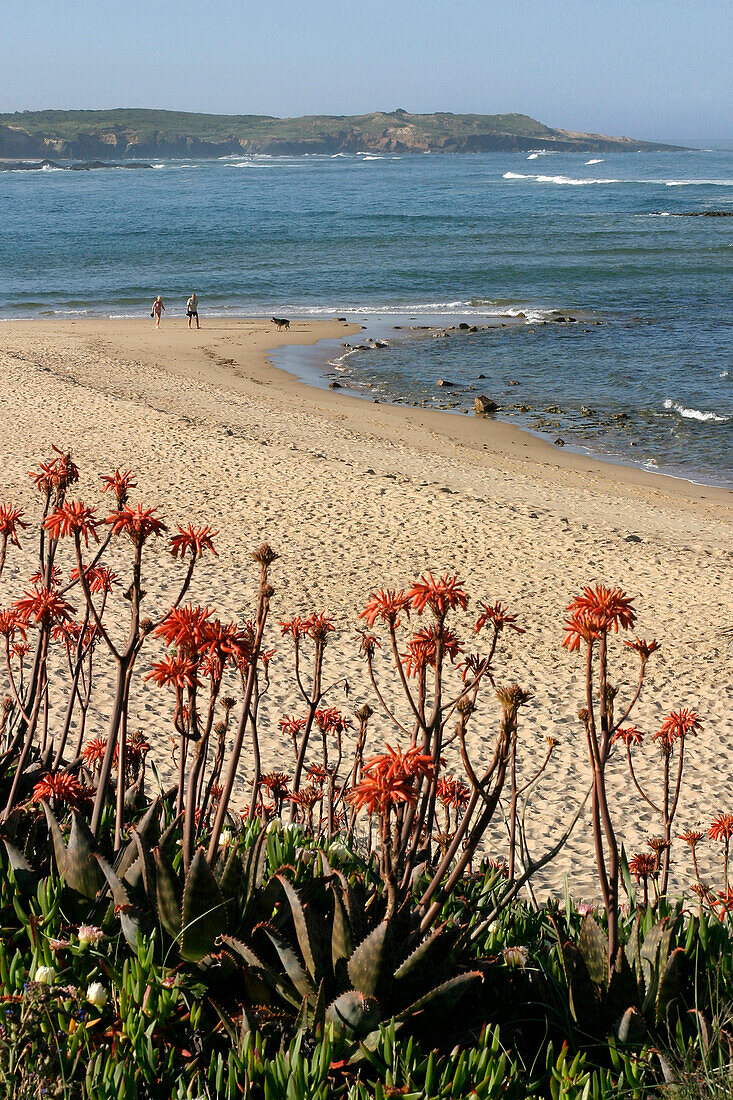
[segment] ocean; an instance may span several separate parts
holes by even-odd
[[[153,295],[162,294],[170,324],[183,317],[189,292],[198,292],[203,325],[209,315],[345,316],[366,326],[362,338],[379,337],[390,346],[357,350],[330,345],[309,356],[280,353],[276,362],[323,386],[333,381],[368,398],[472,413],[476,395],[485,394],[499,406],[496,416],[574,449],[702,482],[733,487],[733,218],[674,216],[687,213],[733,212],[733,150],[718,149],[658,154],[547,153],[473,155],[248,157],[156,163],[152,170],[0,172],[0,318],[148,315]]]

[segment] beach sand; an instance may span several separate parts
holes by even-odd
[[[281,554],[271,573],[275,592],[267,644],[277,649],[260,721],[265,769],[292,770],[292,752],[276,725],[281,714],[303,712],[293,687],[292,653],[276,625],[280,620],[322,609],[335,619],[324,670],[327,682],[349,678],[350,696],[338,686],[326,701],[350,712],[366,701],[378,709],[354,640],[360,611],[374,587],[404,587],[424,571],[458,573],[473,599],[501,600],[518,615],[527,633],[502,638],[495,663],[496,683],[518,682],[534,695],[519,717],[523,775],[530,775],[544,755],[546,735],[560,740],[545,774],[532,794],[527,813],[527,835],[533,856],[541,853],[581,798],[589,783],[584,738],[576,713],[584,701],[582,658],[561,648],[564,607],[581,586],[599,581],[621,586],[635,597],[639,635],[658,638],[664,648],[653,657],[635,722],[653,734],[667,711],[684,705],[700,711],[705,729],[690,745],[677,831],[703,824],[720,811],[733,811],[733,653],[720,630],[732,624],[733,494],[576,456],[493,420],[381,405],[306,386],[268,365],[267,353],[277,345],[347,337],[357,329],[337,322],[296,322],[281,335],[266,321],[206,320],[199,333],[168,317],[156,333],[148,321],[13,322],[0,324],[2,500],[23,506],[29,519],[41,511],[26,472],[55,445],[71,449],[83,475],[76,496],[103,507],[98,476],[117,467],[134,469],[139,482],[135,499],[158,507],[168,523],[212,524],[219,556],[199,563],[189,598],[215,605],[223,617],[252,613],[257,575],[249,554],[264,538]],[[141,655],[131,723],[145,730],[163,775],[171,775],[172,696],[141,682],[161,648],[152,638]],[[561,890],[566,871],[576,897],[596,896],[592,836],[584,819],[564,852],[541,876],[539,891]],[[661,827],[633,789],[620,752],[611,767],[616,817],[629,853]],[[170,605],[183,571],[161,545],[150,549],[145,577],[150,616]],[[469,748],[477,767],[489,760],[500,709],[490,690],[485,692],[471,726]],[[3,606],[20,594],[33,564],[33,541],[26,536],[22,551],[12,550],[1,584]],[[611,676],[624,700],[636,675],[636,659],[614,643]],[[100,677],[88,735],[105,734],[112,683]],[[662,763],[650,737],[639,753],[641,772],[658,792]],[[368,750],[399,739],[385,718],[374,716]],[[674,884],[685,887],[692,875],[687,853],[679,843]],[[383,654],[379,673],[388,698],[400,704],[389,660]],[[456,620],[468,651],[475,650],[471,613]],[[245,752],[238,789],[239,805],[248,800],[248,760]],[[497,855],[506,847],[500,824],[489,838]],[[121,633],[124,619],[116,610],[110,621]],[[702,863],[719,854],[709,841]]]

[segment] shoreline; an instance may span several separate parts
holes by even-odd
[[[318,346],[363,331],[359,322],[304,318],[291,318],[292,330],[279,333],[265,317],[213,317],[199,332],[198,337],[203,343],[210,333],[215,340],[227,339],[242,327],[254,338],[242,364],[223,362],[217,365],[238,368],[227,381],[237,389],[248,381],[239,369],[250,372],[249,381],[257,386],[276,376],[281,390],[291,395],[305,391],[319,408],[370,408],[370,422],[409,432],[411,422],[471,451],[481,450],[534,463],[547,473],[553,468],[583,476],[604,478],[618,486],[645,486],[691,502],[705,500],[733,506],[733,489],[692,480],[682,475],[654,471],[602,456],[587,454],[571,444],[561,449],[540,434],[492,416],[481,417],[442,410],[371,400],[368,395],[316,384],[282,363],[273,362],[273,356],[283,359],[290,349],[315,352]],[[138,343],[144,331],[156,337],[147,319],[95,318],[45,318],[0,320],[0,333],[7,324],[15,332],[41,332],[47,326],[50,332],[62,332],[67,326],[81,334],[88,330],[98,336],[117,329],[134,334],[135,348],[142,356],[156,347]],[[189,334],[184,317],[165,318],[157,335],[165,341],[167,328],[176,325],[176,332]],[[331,360],[319,354],[313,367],[324,381]],[[176,355],[196,356],[195,345],[190,348],[175,346]],[[460,432],[455,431],[456,421],[461,424]],[[226,373],[216,379],[226,381]]]

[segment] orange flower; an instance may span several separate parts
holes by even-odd
[[[28,623],[32,620],[37,624],[43,624],[60,623],[71,618],[73,608],[57,593],[50,589],[40,586],[34,586],[32,591],[27,591],[22,598],[17,601],[14,606],[23,622]]]
[[[325,642],[327,635],[331,632],[335,631],[332,620],[326,616],[324,612],[319,613],[313,613],[306,622],[307,633],[315,641]]]
[[[58,457],[47,462],[39,462],[39,472],[28,472],[39,491],[49,496],[54,488],[60,492],[65,492],[69,485],[77,481],[79,477],[79,472],[70,455],[53,446],[52,448],[56,453]]]
[[[453,663],[463,647],[454,632],[437,624],[424,628],[418,632],[408,641],[406,651],[402,656],[403,665],[407,676],[416,676],[427,667],[435,668],[438,638],[442,640],[444,653]]]
[[[259,781],[259,785],[266,788],[271,797],[279,801],[288,794],[288,785],[291,777],[286,773],[280,772],[272,772],[262,776]]]
[[[9,540],[13,546],[19,547],[20,543],[18,537],[18,528],[24,529],[28,527],[28,524],[22,520],[23,510],[19,508],[13,508],[12,506],[0,505],[0,536],[2,537],[3,545]]]
[[[651,875],[655,874],[657,870],[657,859],[654,854],[648,853],[638,853],[633,856],[629,862],[629,870],[635,877],[638,883],[642,879],[646,880]]]
[[[622,740],[627,747],[638,746],[642,744],[644,735],[636,726],[632,726],[625,729],[619,729],[612,738],[612,742]]]
[[[5,636],[10,642],[18,632],[24,639],[26,636],[25,621],[16,608],[0,610],[0,636]]]
[[[121,510],[126,503],[128,498],[129,490],[136,487],[137,483],[131,471],[127,470],[123,472],[117,469],[112,475],[102,475],[101,478],[103,482],[103,491],[110,491],[114,492],[117,502],[118,508]]]
[[[575,597],[566,609],[572,617],[579,615],[593,628],[603,633],[610,631],[618,632],[619,627],[629,630],[634,624],[637,617],[630,598],[619,588],[611,588],[599,583],[593,588],[585,586],[581,595]]]
[[[637,638],[633,641],[625,641],[624,645],[638,653],[645,663],[650,655],[661,648],[656,638],[649,642],[645,639]]]
[[[315,722],[322,733],[340,734],[350,727],[350,720],[341,714],[337,708],[333,707],[325,709],[317,709],[315,712]]]
[[[380,589],[371,594],[364,609],[360,614],[360,618],[365,618],[367,626],[370,630],[378,619],[383,623],[388,623],[395,627],[400,625],[400,616],[404,611],[409,619],[410,601],[409,596],[402,591]]]
[[[694,850],[696,846],[704,836],[703,832],[693,829],[689,829],[685,833],[679,834],[678,838],[682,840],[690,846]]]
[[[56,803],[64,803],[72,807],[77,807],[88,801],[89,793],[73,775],[61,773],[52,774],[50,773],[34,786],[31,801],[36,802],[53,798]]]
[[[399,804],[414,805],[417,797],[417,780],[421,777],[431,778],[434,771],[432,756],[421,753],[417,747],[411,747],[404,752],[386,745],[386,752],[369,760],[364,767],[364,778],[346,794],[346,800],[357,809],[366,808],[370,814],[388,812]]]
[[[95,529],[99,522],[94,519],[96,508],[87,506],[81,501],[65,502],[51,513],[44,522],[44,527],[52,539],[58,539],[71,536],[82,538],[87,547],[90,534],[98,542],[99,540]]]
[[[427,605],[437,618],[443,618],[449,611],[458,607],[465,610],[468,604],[468,597],[461,582],[456,575],[451,577],[447,575],[441,578],[436,578],[429,572],[422,575],[418,581],[413,584],[407,595],[414,609],[421,614]]]
[[[417,747],[412,746],[404,752],[399,748],[394,749],[388,744],[385,746],[386,752],[370,759],[364,766],[364,771],[368,772],[401,775],[412,777],[431,777],[434,770],[432,755],[421,753]]]
[[[84,575],[91,594],[106,593],[111,593],[113,585],[120,583],[117,576],[110,568],[103,565],[88,566],[84,571]],[[75,584],[79,579],[79,571],[75,567],[70,574],[70,581]]]
[[[479,602],[479,607],[481,611],[474,628],[477,633],[489,622],[493,625],[494,630],[499,634],[503,629],[508,628],[518,633],[524,633],[525,630],[517,625],[517,616],[508,612],[499,601],[492,605],[483,602]]]
[[[323,765],[317,764],[312,764],[307,769],[307,776],[322,786],[325,782],[328,776],[326,769]]]
[[[172,609],[163,621],[155,630],[155,635],[164,639],[167,645],[177,647],[191,654],[198,655],[205,640],[205,625],[213,614],[213,609],[188,604]]]
[[[663,752],[670,753],[676,740],[682,740],[687,736],[699,732],[702,728],[702,722],[696,712],[687,708],[680,708],[680,710],[671,712],[665,720],[653,739],[659,741]]]
[[[307,622],[299,616],[295,616],[291,620],[279,622],[283,638],[290,633],[295,640],[307,635],[308,631]]]
[[[711,839],[718,840],[724,840],[727,844],[733,835],[733,814],[727,813],[722,813],[715,818],[708,831],[708,835]]]
[[[166,525],[153,514],[157,511],[156,507],[143,509],[141,505],[134,509],[127,504],[106,518],[106,522],[111,525],[113,535],[127,534],[135,546],[141,546],[150,535],[161,536],[167,529]]]
[[[85,762],[88,767],[94,769],[98,768],[101,764],[104,758],[106,751],[108,742],[107,738],[96,738],[88,741],[85,745],[82,753]]]
[[[437,797],[447,807],[461,808],[468,804],[470,793],[469,788],[460,780],[454,777],[443,777],[438,780],[437,787]]]
[[[197,688],[201,686],[197,676],[197,664],[187,656],[180,655],[166,657],[152,664],[152,671],[145,676],[145,680],[151,680],[159,686],[168,686],[182,690],[186,688]]]
[[[357,639],[359,642],[359,652],[368,659],[372,659],[377,648],[381,648],[381,645],[376,636],[366,631],[358,630],[357,635]]]
[[[562,645],[572,652],[580,648],[581,641],[589,645],[600,639],[601,632],[597,626],[584,614],[576,612],[564,622],[565,635]]]
[[[179,534],[172,537],[170,541],[170,548],[173,557],[184,557],[189,552],[192,558],[199,557],[206,551],[211,552],[214,556],[218,556],[212,541],[219,531],[213,531],[210,526],[196,527],[189,525],[184,528],[177,524]]]

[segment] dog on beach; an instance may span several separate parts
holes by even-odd
[[[288,329],[290,328],[290,320],[283,318],[272,317],[272,321],[276,326],[277,330]]]

